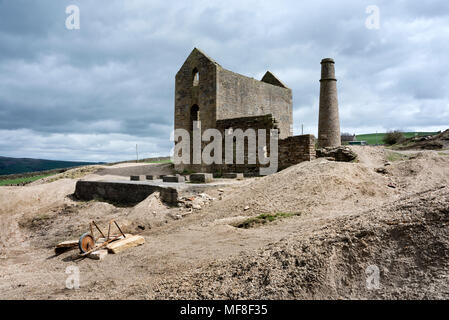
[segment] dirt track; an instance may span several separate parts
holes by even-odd
[[[62,179],[49,183],[37,182],[25,187],[0,187],[0,299],[36,298],[40,299],[91,298],[272,298],[336,299],[344,298],[449,298],[448,276],[449,233],[447,227],[449,220],[449,157],[430,151],[422,152],[408,160],[388,162],[386,151],[381,147],[353,147],[359,155],[359,163],[340,163],[319,159],[294,166],[270,176],[245,180],[228,187],[209,192],[216,199],[199,210],[184,208],[168,208],[154,195],[132,208],[118,207],[102,202],[78,202],[68,196],[74,191],[76,179]],[[75,251],[53,257],[53,246],[59,241],[77,237],[86,230],[88,222],[93,219],[103,225],[112,218],[117,219],[128,232],[139,232],[146,237],[146,244],[115,255],[108,255],[104,261],[74,260]],[[248,229],[241,229],[233,226],[238,222],[261,213],[293,212],[299,215]],[[101,169],[84,177],[88,179],[121,178],[134,172],[141,174],[142,167],[128,164]],[[66,270],[68,266],[79,266],[81,285],[79,290],[65,289]],[[380,290],[367,290],[365,270],[371,264],[380,268]],[[152,174],[159,172],[167,173],[168,165],[150,165]]]

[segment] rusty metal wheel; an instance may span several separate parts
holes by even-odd
[[[88,251],[95,247],[95,241],[93,237],[90,233],[84,233],[80,238],[78,244],[81,253],[89,252]]]

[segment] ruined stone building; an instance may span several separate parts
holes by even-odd
[[[210,128],[215,128],[223,132],[231,128],[245,130],[249,128],[267,130],[267,145],[270,129],[278,129],[279,135],[278,147],[279,161],[278,168],[282,169],[296,163],[310,160],[315,158],[315,139],[313,135],[307,135],[293,136],[293,120],[292,91],[268,70],[260,81],[225,69],[201,51],[195,48],[190,54],[176,75],[175,94],[175,130],[180,128],[193,132],[193,121],[201,121],[201,133]],[[207,165],[203,163],[193,164],[192,157],[193,146],[191,142],[191,162],[175,165],[177,172],[187,171],[221,173],[219,172],[234,172],[255,173],[261,164],[247,164],[243,165],[217,164]],[[205,146],[204,142],[201,147]]]

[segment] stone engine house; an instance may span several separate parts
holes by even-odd
[[[219,129],[224,134],[225,130],[238,128],[244,131],[249,128],[267,130],[267,142],[269,146],[269,135],[270,129],[278,129],[278,169],[282,169],[296,163],[315,159],[315,139],[313,135],[293,136],[293,122],[292,91],[268,70],[260,81],[233,72],[225,69],[201,51],[195,48],[190,54],[176,75],[175,92],[175,116],[174,123],[175,129],[184,129],[190,132],[192,137],[193,121],[201,121],[201,132],[209,128]],[[174,167],[178,172],[187,171],[219,173],[230,172],[256,173],[261,165],[257,164],[225,164],[195,164],[191,161],[187,164],[179,164]],[[192,161],[193,144],[191,140],[190,145],[190,156]],[[247,157],[247,146],[245,146],[245,160]],[[207,144],[203,143],[202,148]]]

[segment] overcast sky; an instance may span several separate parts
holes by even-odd
[[[168,155],[172,145],[169,139],[173,124],[175,74],[194,47],[198,47],[227,69],[259,80],[268,69],[278,76],[293,92],[295,134],[300,134],[303,123],[305,133],[317,134],[320,60],[328,56],[335,59],[342,132],[367,133],[397,129],[412,131],[434,131],[449,128],[449,0],[365,1],[259,1],[180,1],[124,0],[120,1],[0,0],[0,156],[27,157],[68,160],[111,161],[135,158],[135,144],[139,145],[140,157]],[[80,8],[80,30],[66,29],[66,7],[73,4]],[[379,29],[368,28],[372,11],[367,12],[367,7],[374,5],[379,9]]]

